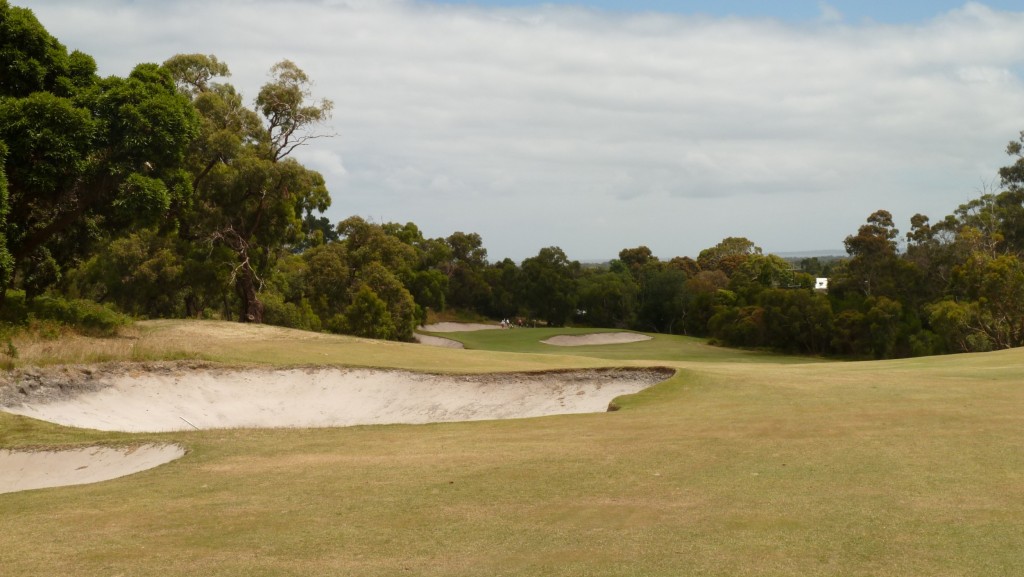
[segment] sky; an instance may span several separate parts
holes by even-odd
[[[614,259],[620,250],[645,245],[658,257],[691,256],[729,236],[745,236],[768,252],[842,251],[843,243],[877,209],[889,210],[903,233],[916,212],[938,220],[969,200],[999,187],[997,169],[1010,163],[1004,148],[1024,130],[1024,13],[1020,0],[948,1],[586,0],[544,3],[519,0],[181,0],[11,0],[29,8],[61,43],[94,56],[102,75],[126,75],[140,62],[160,62],[177,53],[212,53],[231,67],[233,83],[251,102],[274,62],[291,59],[313,79],[313,96],[334,102],[333,119],[319,130],[334,137],[311,140],[295,157],[324,175],[334,201],[326,216],[336,222],[355,214],[376,222],[415,222],[427,237],[445,237],[456,231],[480,233],[492,263],[507,257],[519,262],[548,246],[559,246],[570,259],[585,261]]]

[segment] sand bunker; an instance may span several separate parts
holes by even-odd
[[[541,341],[541,343],[558,346],[576,346],[597,345],[620,344],[651,340],[650,336],[636,333],[624,332],[616,332],[612,333],[598,333],[582,335],[560,335]]]
[[[428,335],[414,334],[413,337],[417,343],[432,346],[447,348],[464,349],[464,346],[461,342],[450,339]]]
[[[441,333],[448,332],[466,332],[470,331],[502,329],[500,325],[472,323],[442,322],[422,326],[420,329],[427,332],[437,332]]]
[[[148,444],[129,448],[93,447],[54,451],[22,451],[0,450],[0,493],[6,493],[34,489],[93,483],[121,477],[152,468],[181,457],[186,451],[178,445],[164,445]]]
[[[182,363],[155,363],[144,366],[124,365],[35,369],[8,375],[0,385],[0,410],[70,426],[112,431],[149,432],[236,427],[323,427],[399,423],[418,423],[515,418],[604,411],[615,397],[640,391],[673,375],[671,369],[632,369],[456,376],[429,375],[397,371],[328,368],[231,370],[210,365]],[[96,447],[58,451],[29,452],[0,450],[0,493],[105,481],[148,469],[182,456],[185,450],[176,445],[149,445],[125,449]]]
[[[8,383],[0,396],[0,410],[69,426],[112,431],[155,432],[195,429],[251,427],[328,427],[379,424],[444,422],[533,417],[548,415],[605,411],[614,397],[635,393],[672,376],[670,369],[629,369],[457,376],[420,374],[399,371],[329,368],[229,370],[212,366],[174,365],[160,364],[160,370],[138,371],[129,365],[81,375],[56,387],[23,382]]]

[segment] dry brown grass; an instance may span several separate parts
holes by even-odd
[[[1024,471],[1024,350],[988,354],[870,363],[779,364],[678,359],[670,363],[683,370],[675,379],[624,400],[620,412],[511,421],[315,430],[226,430],[138,436],[146,440],[175,440],[189,445],[190,455],[167,466],[113,482],[0,496],[0,565],[6,575],[148,575],[571,576],[807,576],[900,577],[909,575],[990,577],[1024,574],[1024,501],[1020,498]],[[385,359],[385,366],[418,365],[421,370],[561,366],[601,362],[594,358],[436,349],[270,331],[258,334],[245,327],[210,335],[185,323],[159,329],[175,347],[220,348],[203,352],[229,359],[242,358],[242,352],[283,362],[333,353],[332,361],[360,364]]]

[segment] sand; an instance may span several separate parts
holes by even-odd
[[[541,341],[541,343],[558,346],[577,346],[598,345],[621,344],[650,340],[652,337],[643,334],[626,332],[615,332],[611,333],[598,333],[582,335],[560,335]]]
[[[31,369],[6,376],[0,384],[0,410],[73,427],[126,432],[162,432],[197,429],[242,428],[325,427],[382,424],[408,424],[517,418],[606,411],[615,396],[636,393],[669,377],[670,369],[621,369],[457,376],[422,374],[401,371],[315,367],[286,369],[229,369],[207,364],[185,363],[118,364],[96,367],[61,367],[53,369]],[[101,448],[32,452],[0,451],[0,492],[96,482],[135,473],[179,457],[185,452],[178,446],[147,445],[129,450]]]
[[[447,348],[464,349],[465,347],[461,342],[446,338],[420,334],[414,334],[413,337],[417,343],[432,346]]]
[[[426,332],[436,332],[440,333],[451,332],[463,332],[485,330],[499,330],[503,328],[499,325],[476,323],[441,322],[422,326],[419,329]]]
[[[93,447],[53,451],[22,451],[0,450],[0,493],[5,493],[35,489],[93,483],[114,479],[152,468],[181,457],[186,453],[183,447],[172,444],[163,445],[148,444],[131,448]]]
[[[156,370],[141,372],[125,367],[92,373],[80,383],[62,383],[59,388],[8,383],[0,410],[69,426],[110,431],[153,432],[211,428],[322,427],[404,423],[408,424],[514,418],[605,411],[614,397],[635,393],[667,378],[672,372],[666,369],[627,369],[457,376],[368,369],[314,368],[229,370],[216,367],[169,363]]]

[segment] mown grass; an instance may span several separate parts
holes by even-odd
[[[0,495],[0,565],[3,575],[56,575],[663,576],[1000,576],[1024,574],[1024,409],[1024,353],[1008,352],[885,362],[792,364],[768,357],[757,363],[746,353],[654,359],[680,369],[676,378],[620,402],[620,412],[507,421],[311,430],[219,430],[143,437],[179,440],[191,450],[185,458],[153,470],[107,483]],[[199,348],[205,357],[233,362],[309,363],[319,354],[336,363],[458,371],[556,368],[620,362],[565,352],[558,354],[447,350],[268,331],[260,337],[217,328],[205,338],[194,325],[171,323],[151,327],[150,339],[165,334],[173,355]],[[16,439],[62,434],[58,426],[24,423]],[[493,331],[491,338],[520,338],[516,331]],[[80,439],[97,433],[68,431],[68,438]],[[652,360],[638,355],[629,361],[644,365]]]
[[[508,330],[489,330],[449,333],[429,333],[434,335],[459,341],[468,349],[508,352],[581,356],[618,361],[634,361],[642,359],[652,361],[722,362],[736,363],[751,362],[791,363],[812,362],[816,360],[806,357],[782,356],[764,352],[748,351],[711,346],[703,339],[685,336],[642,333],[653,338],[647,341],[610,345],[594,345],[565,347],[546,344],[542,341],[558,335],[581,335],[622,331],[594,328],[517,328]]]

